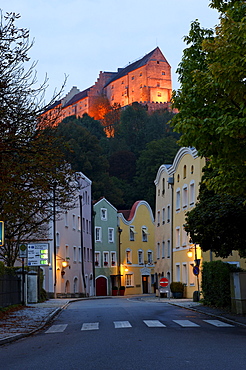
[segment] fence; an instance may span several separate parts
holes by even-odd
[[[5,274],[5,275],[0,276],[0,307],[5,307],[16,304],[20,304],[21,302],[21,279],[18,277],[13,275],[9,275]]]

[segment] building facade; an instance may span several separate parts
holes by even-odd
[[[120,234],[119,236],[120,242],[120,269],[120,285],[124,285],[126,294],[132,294],[153,293],[155,285],[154,268],[154,248],[155,238],[154,233],[155,229],[154,224],[154,219],[152,211],[149,205],[146,201],[141,200],[134,203],[130,211],[119,211],[118,216],[118,222]]]
[[[93,207],[94,213],[94,221],[95,249],[94,253],[95,265],[95,276],[96,296],[106,296],[112,294],[112,288],[118,285],[118,243],[117,210],[113,205],[104,198],[103,198],[96,202]]]

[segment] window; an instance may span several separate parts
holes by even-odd
[[[179,187],[176,191],[176,211],[180,211],[180,200],[181,202],[180,193],[180,189]]]
[[[88,234],[89,227],[88,220],[86,220],[86,233]]]
[[[83,216],[83,233],[85,230],[85,218]]]
[[[104,267],[107,267],[109,263],[109,252],[103,252],[103,261]]]
[[[116,252],[111,252],[111,266],[116,266]]]
[[[72,215],[72,221],[73,229],[77,228],[76,227],[76,222],[75,215]]]
[[[183,197],[182,195],[183,201],[183,208],[187,208],[188,204],[188,188],[186,184],[183,186]]]
[[[157,259],[160,259],[160,244],[158,241],[157,246]]]
[[[180,227],[177,227],[176,230],[176,248],[179,248],[180,246]]]
[[[160,91],[159,93],[158,91],[157,96],[160,97],[162,96]]]
[[[195,173],[194,172],[194,166],[192,164],[191,169],[191,174]]]
[[[176,264],[176,281],[180,281],[180,264]]]
[[[101,208],[101,220],[106,221],[107,221],[107,209],[103,208]]]
[[[170,258],[171,250],[171,244],[169,239],[167,243],[168,243],[167,253],[167,257]]]
[[[157,87],[160,87],[160,82],[157,82]]]
[[[68,227],[68,213],[66,210],[65,215],[65,227]]]
[[[146,227],[142,227],[142,240],[143,242],[147,242],[148,240],[148,235],[147,228]]]
[[[164,197],[165,191],[165,179],[162,179],[162,194]]]
[[[160,226],[160,211],[158,211],[157,214],[157,226]]]
[[[162,241],[162,258],[165,258],[165,241]]]
[[[136,234],[134,227],[135,226],[130,226],[130,241],[134,241],[135,239],[135,232]]]
[[[189,282],[190,286],[194,286],[195,284],[195,275],[193,274],[193,270],[194,264],[192,263],[190,263],[189,268]]]
[[[102,238],[102,234],[101,227],[96,227],[95,230],[95,240],[96,242],[100,242]]]
[[[78,216],[78,230],[81,231],[81,223],[80,216]]]
[[[81,264],[82,260],[82,259],[81,256],[82,258],[81,253],[81,247],[78,247],[78,260]]]
[[[140,250],[138,252],[138,264],[141,265],[143,264],[143,252],[144,251]]]
[[[162,211],[162,224],[165,224],[165,208],[163,208]]]
[[[168,205],[167,210],[167,223],[171,222],[170,221],[171,214],[170,211],[170,205]]]
[[[60,236],[59,232],[56,232],[56,248],[58,249],[60,246]]]
[[[183,177],[185,180],[186,176],[186,165],[184,165],[183,172]]]
[[[165,75],[165,73],[166,72],[162,71],[162,75]]]
[[[73,247],[73,261],[76,262],[77,260],[77,256],[76,254],[77,250],[76,252],[76,247]]]
[[[127,264],[131,264],[132,263],[131,260],[132,260],[131,257],[131,250],[129,249],[127,250],[126,251],[126,262]]]
[[[133,286],[133,275],[131,274],[126,274],[125,277],[125,285],[128,286]]]
[[[186,286],[188,283],[188,278],[187,269],[187,265],[185,262],[182,266],[182,281]]]
[[[100,252],[95,252],[95,265],[96,267],[100,267]]]
[[[114,241],[114,228],[108,228],[108,241],[109,243],[113,243]]]
[[[195,180],[191,181],[190,186],[190,195],[189,193],[190,197],[190,205],[191,207],[194,206],[195,200],[195,185],[194,181]]]
[[[152,251],[148,251],[148,264],[152,264],[153,262],[153,255]]]
[[[187,241],[188,237],[187,233],[183,227],[182,232],[182,246],[186,246],[187,245]]]
[[[134,76],[132,76],[131,79],[134,80]]]

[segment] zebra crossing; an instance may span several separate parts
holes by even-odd
[[[203,326],[194,322],[190,320],[172,320],[170,321],[178,326],[176,327],[191,328],[195,328]],[[225,322],[218,320],[202,320],[201,319],[202,323],[209,324],[210,327],[213,326],[218,328],[233,327],[235,326]],[[45,332],[46,334],[59,333],[64,332],[67,328],[69,324],[54,324]],[[170,325],[166,325],[158,320],[143,320],[142,322],[149,328],[166,328]],[[92,322],[88,323],[83,323],[80,331],[92,331],[100,329],[100,322]],[[132,328],[132,324],[128,321],[113,321],[113,327],[116,329]]]

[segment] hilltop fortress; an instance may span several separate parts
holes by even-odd
[[[94,85],[83,91],[79,91],[77,87],[73,87],[69,93],[65,97],[58,101],[48,108],[44,114],[48,119],[52,117],[57,110],[61,111],[58,122],[69,116],[74,115],[81,118],[86,113],[95,118],[93,107],[98,98],[103,96],[107,98],[111,106],[117,106],[124,107],[135,102],[142,104],[147,105],[150,112],[157,109],[168,108],[172,92],[171,71],[171,67],[162,53],[158,46],[155,49],[140,59],[123,68],[118,68],[118,72],[100,72],[99,76]]]

